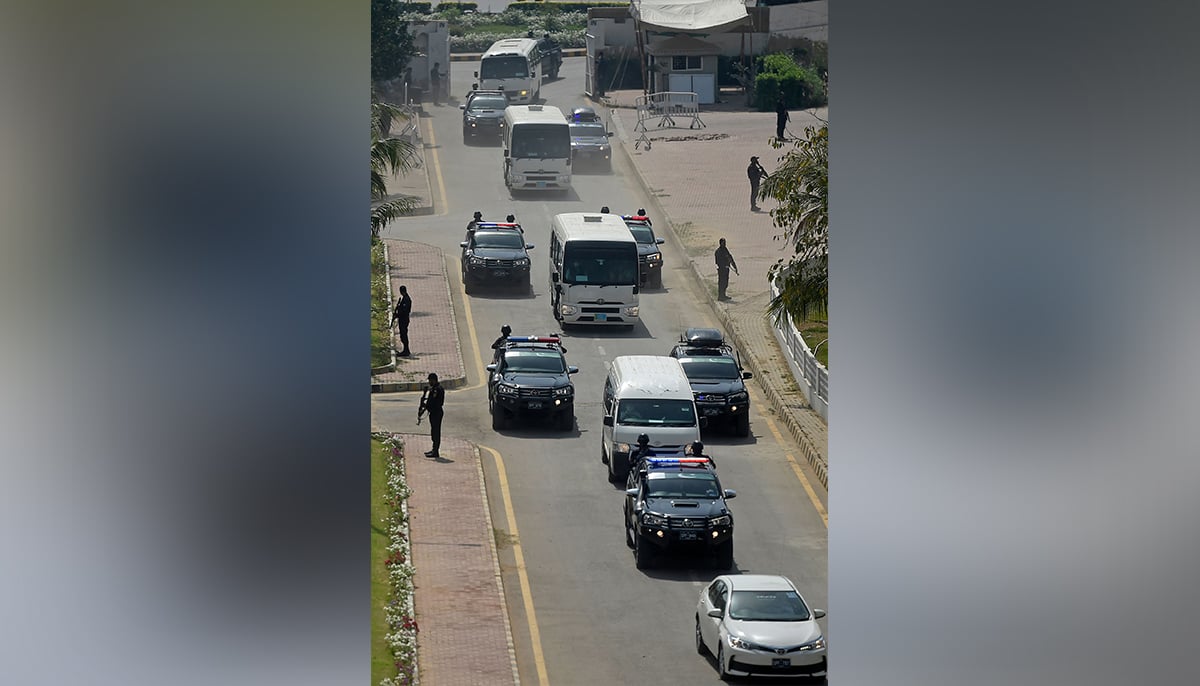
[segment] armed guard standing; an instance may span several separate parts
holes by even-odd
[[[729,277],[729,271],[731,267],[735,273],[739,272],[735,261],[732,255],[726,246],[726,238],[719,238],[719,248],[715,252],[715,260],[718,271],[718,300],[723,301],[731,300],[726,293],[728,287]]]

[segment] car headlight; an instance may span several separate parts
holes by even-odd
[[[730,515],[722,515],[710,519],[710,525],[715,527],[724,526],[728,526],[732,521]]]
[[[528,90],[522,90],[518,93],[521,97],[525,97],[529,94]]]
[[[573,393],[573,388],[570,386],[563,386],[565,387],[556,388],[552,390],[552,395],[558,397],[562,397],[571,396]]]
[[[522,267],[528,267],[530,264],[530,258],[520,258],[515,261],[515,266]]]
[[[666,517],[650,513],[644,513],[642,519],[643,524],[650,526],[663,527],[667,527],[667,521]]]
[[[564,316],[575,316],[578,312],[578,308],[570,305],[562,304],[560,307],[560,314]]]
[[[737,403],[746,402],[748,401],[748,392],[737,392],[732,394],[728,397],[729,401]]]
[[[472,266],[482,266],[486,262],[484,258],[476,257],[469,257],[469,264]]]
[[[662,261],[662,257],[661,253],[652,253],[647,256],[647,261],[652,263],[656,263]]]
[[[765,650],[763,647],[751,642],[745,640],[737,636],[730,634],[728,638],[729,644],[732,647],[747,650]]]
[[[637,317],[639,313],[639,306],[630,306],[623,308],[623,312],[626,316],[633,317]]]
[[[799,651],[811,651],[824,649],[827,646],[822,635],[815,640],[799,647]]]
[[[626,443],[617,443],[615,446],[615,451],[621,453],[629,453],[631,448],[630,444]]]
[[[514,384],[500,383],[497,390],[499,394],[504,395],[515,395],[519,392],[517,388]]]

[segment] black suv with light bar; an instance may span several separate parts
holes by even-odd
[[[640,282],[645,286],[656,288],[662,288],[663,254],[658,246],[664,244],[664,239],[656,236],[648,217],[643,215],[628,215],[623,218],[631,233],[637,242],[639,257],[639,270]]]
[[[569,432],[574,426],[574,386],[569,376],[578,372],[578,367],[567,365],[564,349],[558,336],[508,336],[504,347],[498,351],[497,362],[487,365],[489,406],[493,429],[501,430],[517,419],[533,420],[539,423],[551,423],[560,430]]]
[[[719,330],[706,328],[688,328],[671,352],[670,356],[679,359],[692,388],[699,416],[708,419],[707,426],[712,426],[714,421],[729,421],[737,436],[744,437],[749,436],[749,395],[743,380],[752,378],[752,373],[743,370],[738,356],[724,340]]]
[[[678,550],[688,550],[714,554],[718,568],[731,569],[733,565],[733,518],[725,500],[736,497],[736,491],[721,488],[712,459],[706,456],[675,455],[642,457],[629,472],[624,510],[627,546],[634,548],[637,569],[648,569],[657,554]]]
[[[462,249],[461,262],[462,278],[466,292],[470,294],[477,285],[483,283],[491,284],[514,285],[532,294],[530,275],[531,261],[527,251],[535,248],[533,244],[525,242],[525,237],[519,225],[514,223],[483,222],[478,224],[473,232],[468,232],[468,240],[459,243]]]

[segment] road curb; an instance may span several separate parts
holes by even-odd
[[[799,446],[806,460],[816,473],[823,486],[828,489],[827,463],[793,415],[793,410],[763,372],[764,362],[757,359],[738,332],[731,317],[718,304],[709,292],[708,285],[691,255],[685,249],[682,254],[690,267],[690,271],[714,314],[728,332],[738,349],[747,353],[746,358],[776,415],[781,419]],[[621,147],[643,189],[649,197],[648,201],[656,213],[663,218],[675,241],[681,248],[686,245],[675,231],[673,222],[660,203],[651,186],[634,160],[623,121],[613,118],[614,126],[620,129]],[[772,335],[772,341],[777,344]]]
[[[514,639],[511,626],[510,615],[504,591],[503,579],[495,535],[496,530],[491,515],[484,470],[482,463],[482,455],[479,445],[468,441],[474,451],[479,480],[480,493],[483,500],[484,511],[488,535],[489,548],[494,566],[494,577],[504,620],[504,627],[514,682],[515,686],[521,685]]]

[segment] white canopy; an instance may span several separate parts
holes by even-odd
[[[663,31],[706,32],[721,32],[748,20],[748,14],[743,0],[631,0],[633,16],[642,24],[642,28]]]

